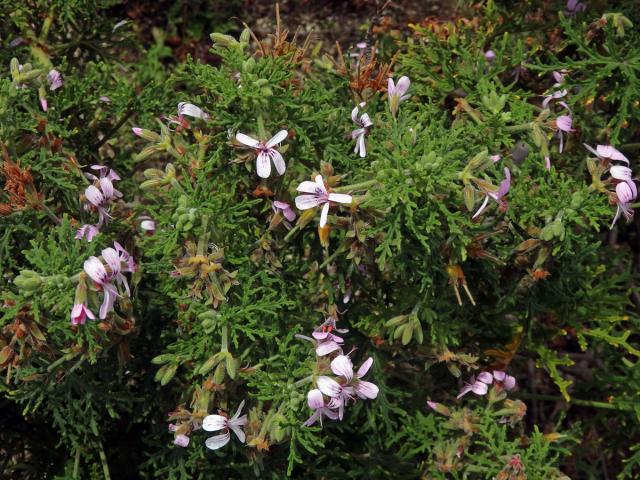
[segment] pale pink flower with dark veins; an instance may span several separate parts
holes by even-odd
[[[209,415],[205,417],[202,424],[202,428],[206,431],[212,431],[225,430],[225,433],[208,438],[205,442],[206,447],[213,450],[219,449],[228,443],[230,439],[230,430],[232,430],[241,442],[244,444],[246,437],[242,427],[248,423],[247,414],[240,416],[240,414],[245,402],[242,400],[234,416],[230,419],[221,415]]]
[[[564,145],[564,136],[563,132],[566,133],[570,133],[576,131],[572,127],[572,119],[571,115],[561,115],[556,118],[556,125],[558,134],[560,139],[559,152],[562,153]]]
[[[47,80],[49,84],[49,88],[53,91],[63,86],[63,81],[62,76],[58,70],[52,69],[47,75]]]
[[[466,383],[462,389],[457,397],[458,399],[470,392],[474,393],[481,396],[486,394],[488,391],[488,387],[493,381],[493,377],[491,373],[483,372],[478,375],[478,377],[472,376],[469,383]]]
[[[106,269],[102,262],[96,256],[92,256],[84,262],[84,270],[87,274],[96,284],[102,288],[104,297],[99,312],[100,319],[106,318],[107,313],[113,310],[115,299],[118,294],[116,287],[111,282],[113,277]]]
[[[587,144],[583,144],[590,152],[594,154],[601,159],[605,159],[621,161],[629,165],[629,161],[627,157],[611,145],[598,145],[595,149]]]
[[[403,75],[398,81],[397,86],[394,82],[392,78],[388,78],[388,98],[390,110],[393,116],[395,117],[398,109],[401,102],[407,100],[411,96],[406,94],[410,86],[410,79]]]
[[[334,374],[342,378],[342,384],[329,377],[323,376],[318,378],[317,383],[318,387],[322,393],[330,397],[329,408],[338,408],[339,419],[342,420],[345,404],[347,400],[355,398],[354,394],[363,399],[373,399],[377,397],[379,390],[375,384],[360,379],[369,371],[373,361],[371,357],[365,361],[354,375],[353,365],[350,359],[347,355],[338,355],[331,363],[331,369]]]
[[[478,210],[473,216],[472,219],[478,217],[484,210],[487,206],[490,198],[496,201],[500,206],[504,207],[506,203],[503,199],[504,196],[506,196],[510,189],[511,177],[510,170],[505,167],[504,170],[505,175],[505,179],[501,182],[497,192],[490,192],[488,190],[485,194],[485,198],[481,206]]]
[[[282,156],[274,147],[279,144],[287,138],[288,134],[288,130],[281,130],[266,142],[260,141],[241,133],[236,133],[236,140],[245,145],[254,149],[258,152],[256,167],[258,175],[262,178],[269,178],[271,171],[271,162],[272,160],[279,175],[283,175],[286,169],[286,165]]]
[[[353,109],[351,115],[352,121],[359,127],[351,132],[351,138],[357,141],[353,152],[357,154],[362,158],[366,157],[366,152],[365,137],[367,134],[369,129],[373,124],[368,114],[364,113],[358,118],[359,109],[364,107],[367,103],[362,102]]]
[[[296,207],[301,210],[305,210],[323,205],[321,214],[320,223],[321,228],[325,226],[327,222],[328,214],[331,202],[346,204],[352,203],[352,196],[347,194],[329,193],[325,186],[323,178],[320,174],[315,177],[315,182],[307,181],[302,182],[297,188],[297,191],[307,193],[306,195],[300,195],[295,198]]]
[[[87,178],[95,182],[85,189],[85,197],[88,203],[85,206],[85,211],[94,208],[99,212],[99,221],[95,228],[98,229],[103,225],[110,216],[108,210],[111,202],[116,199],[122,197],[122,193],[115,189],[112,181],[121,180],[117,173],[108,167],[98,165],[94,165],[90,168],[99,173],[100,177],[88,172],[84,174]],[[75,238],[83,238],[77,236]]]
[[[332,420],[338,420],[338,413],[328,407],[325,402],[322,392],[318,389],[314,389],[310,391],[309,390],[307,398],[309,407],[315,412],[302,424],[305,426],[311,426],[317,421],[319,421],[322,427],[322,420],[324,415]]]
[[[70,317],[71,317],[71,325],[81,325],[85,323],[87,317],[92,320],[96,319],[94,315],[91,311],[84,303],[77,303],[73,306]]]
[[[276,200],[273,203],[273,207],[274,211],[279,212],[283,213],[282,214],[287,220],[291,222],[295,220],[296,214],[288,203]]]
[[[614,226],[622,213],[628,221],[633,217],[634,211],[629,204],[637,198],[637,188],[633,180],[629,180],[621,182],[616,185],[617,205],[617,211],[610,228]]]
[[[98,227],[89,224],[85,224],[76,231],[75,239],[81,239],[86,236],[87,242],[91,242],[94,237],[100,233]]]

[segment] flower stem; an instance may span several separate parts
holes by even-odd
[[[565,402],[564,399],[558,396],[539,394],[523,394],[519,395],[526,399],[546,400],[571,404],[609,410],[628,411],[632,411],[633,407],[627,404],[617,405],[604,402],[595,401],[572,398],[569,402]]]
[[[508,126],[506,128],[507,131],[512,132],[526,131],[531,129],[532,128],[532,124],[531,122],[523,124]]]
[[[309,376],[295,382],[293,386],[298,387],[304,385],[308,383],[311,383],[313,379],[313,375],[309,375]]]
[[[297,225],[295,225],[287,234],[284,238],[284,240],[285,242],[290,240],[290,239],[293,235],[295,233],[299,230],[299,226]]]
[[[61,221],[49,207],[43,202],[40,205],[42,209],[49,218],[57,225],[61,225]]]
[[[105,480],[111,480],[110,473],[109,469],[105,452],[101,441],[99,439],[98,443],[99,447],[99,454],[103,470],[103,472]]]
[[[351,191],[362,190],[366,189],[377,184],[377,180],[370,180],[351,185],[344,186],[331,189],[335,192],[339,193]]]

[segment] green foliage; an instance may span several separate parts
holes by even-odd
[[[617,198],[608,160],[592,158],[581,146],[611,143],[628,156],[635,171],[637,115],[639,40],[632,11],[582,12],[573,19],[547,9],[537,16],[487,1],[454,22],[428,21],[412,26],[389,52],[390,38],[381,34],[381,57],[320,57],[321,48],[279,29],[266,39],[229,21],[239,1],[195,15],[202,1],[168,8],[164,30],[143,17],[115,26],[123,14],[121,2],[33,2],[0,2],[1,39],[24,38],[0,54],[0,259],[3,308],[0,312],[0,388],[8,413],[0,429],[7,475],[24,478],[339,478],[600,478],[602,472],[635,479],[640,463],[633,439],[640,432],[637,273],[631,261],[637,233],[622,220],[608,233]],[[310,333],[336,331],[357,368],[369,358],[374,362],[365,379],[380,388],[375,399],[349,399],[343,420],[303,425],[312,413],[307,396],[330,371],[335,353],[318,355]],[[331,202],[326,226],[320,226],[320,208],[298,210],[294,221],[273,205],[275,200],[295,205],[299,185],[320,175],[330,192],[351,195],[351,202]],[[276,147],[286,161],[286,172],[262,178],[256,174],[256,151],[236,139],[238,132],[265,141],[284,129],[288,137]],[[205,440],[222,432],[203,432],[205,416],[234,414],[243,401],[245,443],[234,435],[222,449],[207,450]],[[96,164],[111,167],[122,178],[113,182],[122,195],[97,206],[90,200]],[[515,391],[495,379],[484,395],[455,396],[474,374],[504,370],[518,379]],[[373,122],[366,130],[366,157],[353,152],[351,111],[356,106]],[[411,77],[410,97],[391,110],[385,80]],[[91,274],[91,256],[112,276],[117,293],[113,307],[99,314],[110,287]],[[566,113],[565,100],[579,129],[566,133],[560,149],[557,117]],[[109,217],[93,240],[75,238],[79,226],[96,224],[105,211]],[[550,73],[564,69],[566,95],[543,106],[542,98],[559,90]],[[70,311],[81,303],[97,316],[70,324]],[[210,56],[185,54],[186,45],[206,39]],[[197,104],[204,115],[175,115],[178,102]],[[51,91],[46,75],[54,67],[63,74],[64,86]],[[121,249],[130,253],[138,267],[131,268]]]

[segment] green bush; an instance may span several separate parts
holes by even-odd
[[[638,148],[639,13],[624,4],[563,13],[564,1],[500,6],[490,1],[462,8],[456,21],[428,19],[402,33],[379,33],[380,51],[370,44],[331,56],[313,42],[280,29],[262,39],[247,27],[236,32],[223,15],[206,14],[189,21],[174,8],[167,13],[167,29],[144,30],[145,19],[123,22],[120,2],[37,2],[0,2],[0,36],[10,47],[0,52],[0,179],[0,263],[3,275],[0,343],[3,473],[8,478],[398,478],[635,478],[640,469],[639,424],[638,317],[635,267],[636,223],[629,224],[636,195],[632,172]],[[176,58],[167,37],[185,29],[196,38],[213,22],[223,30],[211,35],[210,61]]]

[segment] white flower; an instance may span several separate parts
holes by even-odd
[[[199,107],[193,104],[184,102],[180,102],[178,105],[178,116],[190,116],[194,118],[200,118],[206,121],[210,116]]]
[[[236,140],[241,143],[258,151],[256,166],[258,175],[262,178],[269,178],[271,171],[271,162],[272,160],[279,175],[283,175],[286,169],[286,165],[282,156],[274,147],[287,138],[288,134],[287,130],[282,130],[277,133],[269,140],[265,142],[257,140],[242,133],[236,133]]]
[[[205,442],[206,447],[213,450],[219,449],[228,443],[230,439],[230,433],[229,429],[233,431],[240,441],[244,444],[246,437],[242,427],[248,423],[246,414],[239,416],[245,402],[242,401],[233,417],[229,419],[220,415],[209,415],[204,418],[202,428],[206,431],[211,431],[226,430],[225,433],[208,438]]]
[[[329,193],[325,187],[323,178],[320,174],[315,177],[315,182],[307,181],[302,182],[297,188],[297,191],[307,193],[310,195],[300,195],[295,198],[296,207],[301,210],[304,210],[323,205],[320,222],[320,228],[326,226],[330,202],[349,204],[352,202],[352,196],[347,194]]]
[[[359,128],[352,131],[351,136],[356,142],[354,153],[359,154],[361,158],[365,158],[366,154],[365,137],[369,129],[373,124],[368,114],[365,113],[358,117],[359,109],[364,107],[367,103],[362,102],[352,110],[351,116],[352,120]]]

